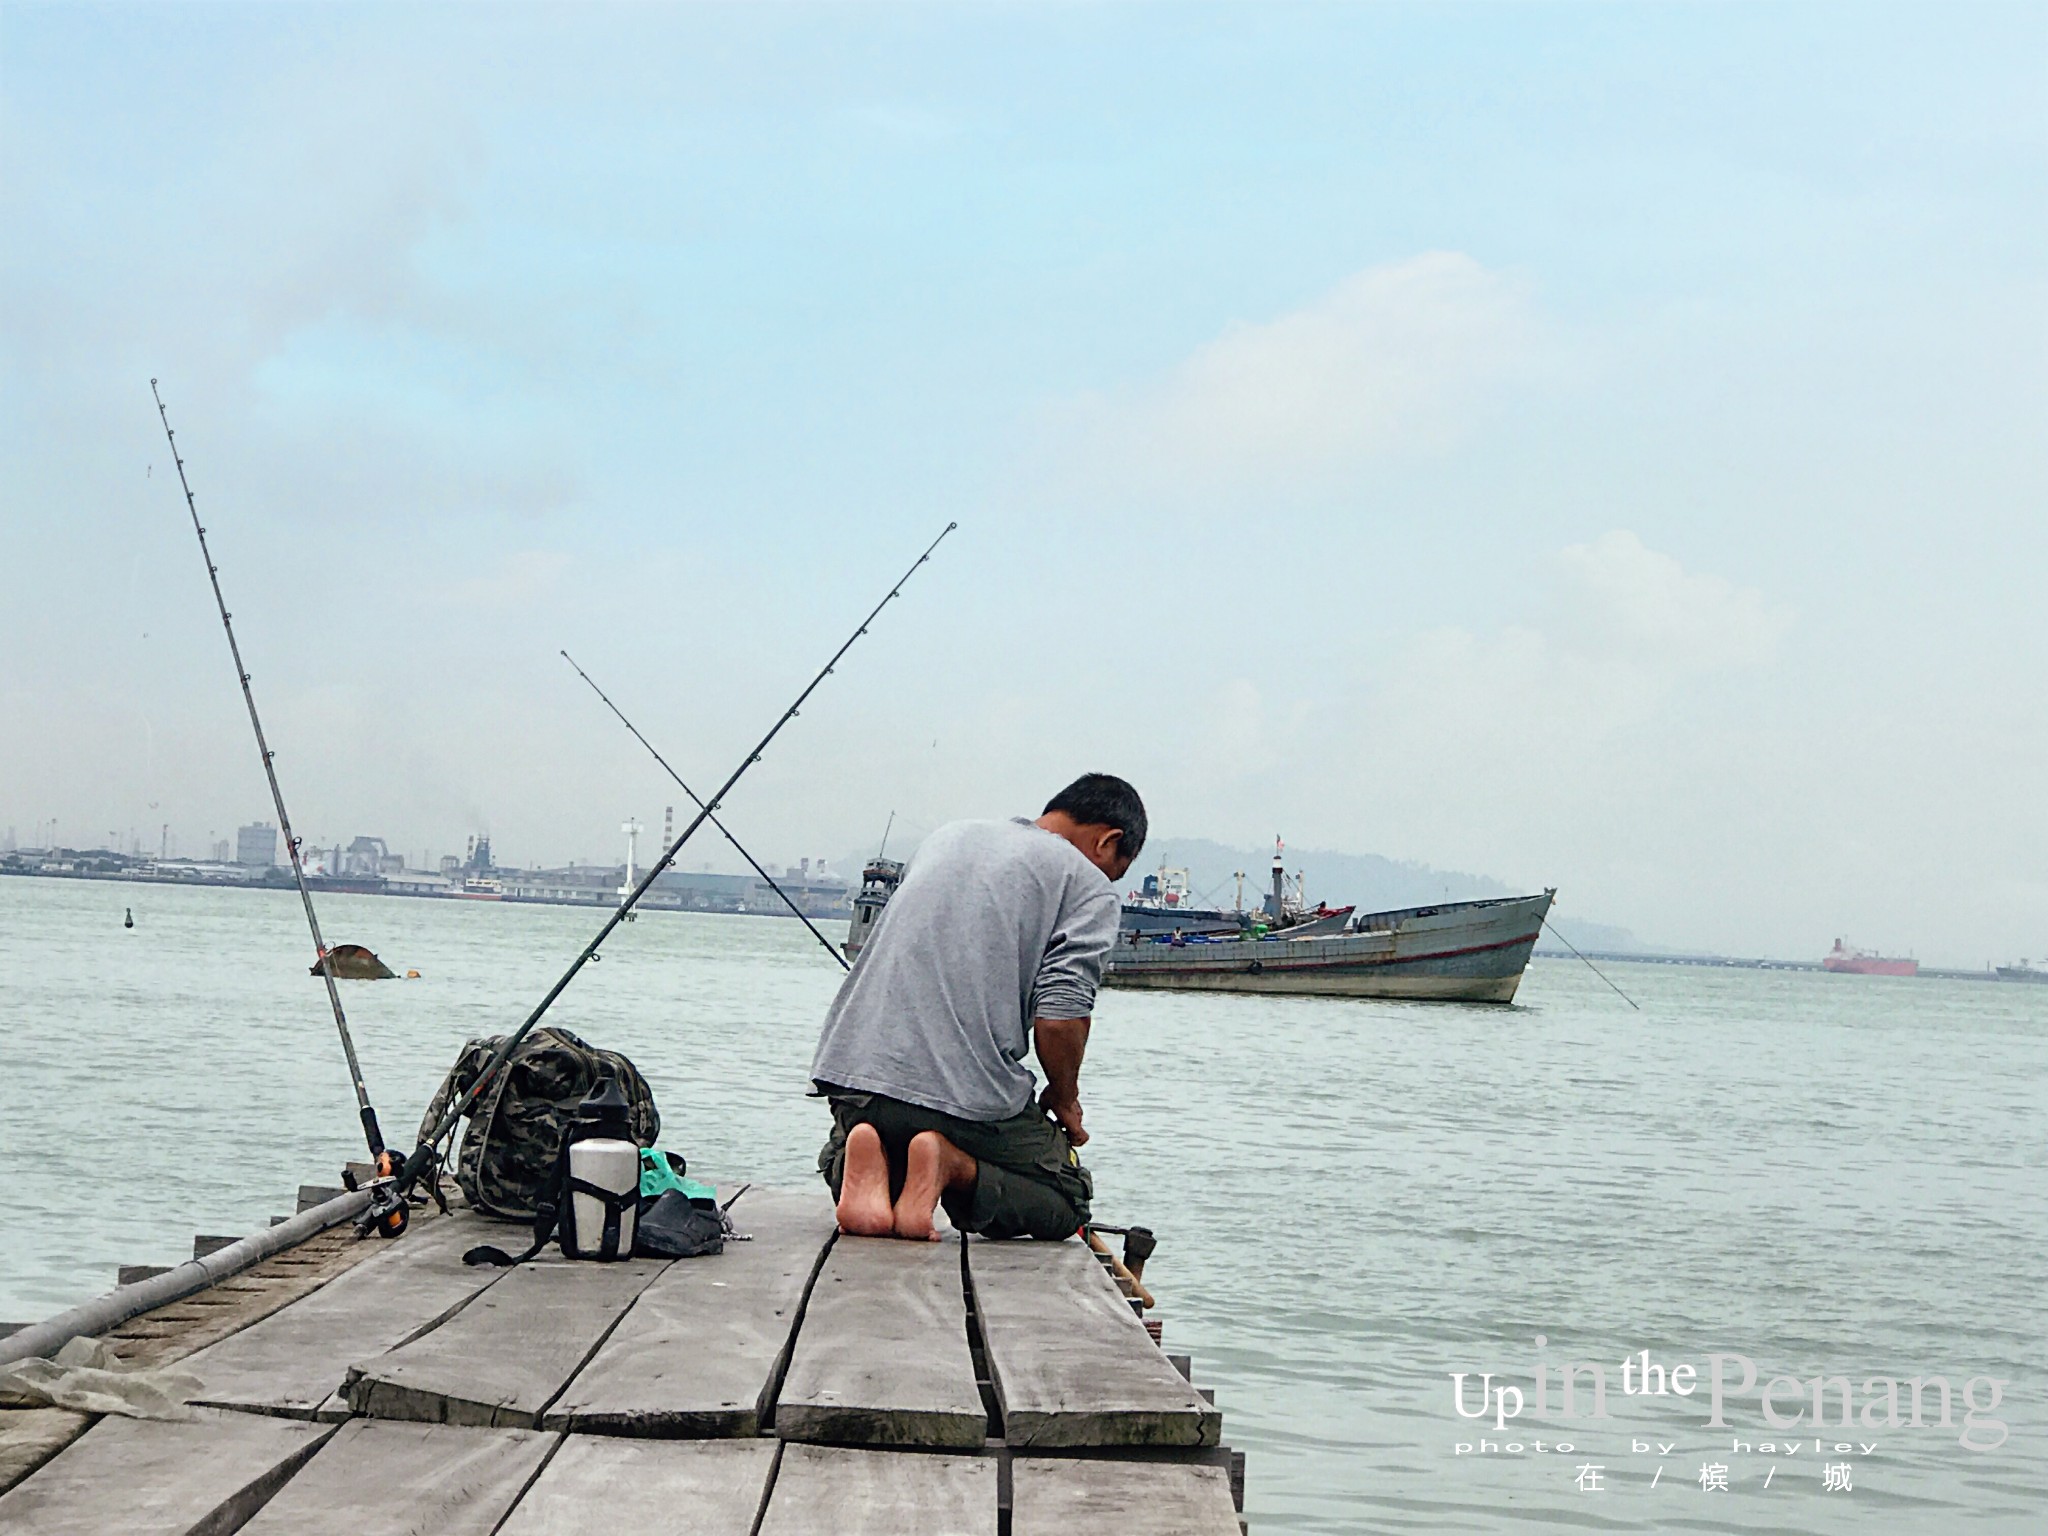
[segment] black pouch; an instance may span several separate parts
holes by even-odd
[[[727,1227],[723,1214],[713,1206],[694,1203],[682,1191],[670,1190],[641,1204],[635,1225],[634,1256],[667,1259],[681,1259],[722,1253]]]

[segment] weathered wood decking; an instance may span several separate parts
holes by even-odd
[[[312,1293],[190,1357],[205,1383],[204,1403],[256,1412],[339,1420],[350,1412],[339,1396],[339,1367],[395,1349],[446,1320],[497,1277],[497,1271],[462,1266],[459,1256],[474,1238],[475,1223],[428,1220],[372,1262],[357,1265]]]
[[[1078,1242],[1049,1245],[970,1242],[966,1257],[1007,1444],[1032,1447],[1216,1446],[1220,1439],[1221,1413],[1200,1397],[1153,1343],[1087,1248]]]
[[[958,1243],[934,1244],[848,1239],[835,1242],[811,1291],[806,1326],[800,1331],[776,1407],[775,1431],[784,1438],[878,1446],[979,1447],[989,1428],[971,1356]]]
[[[1239,1529],[1219,1414],[1160,1351],[1108,1276],[1081,1244],[946,1242],[927,1245],[838,1237],[823,1193],[748,1190],[731,1209],[746,1240],[709,1259],[600,1265],[548,1256],[511,1271],[462,1266],[463,1250],[519,1231],[466,1214],[424,1217],[395,1244],[322,1237],[219,1289],[267,1297],[197,1295],[123,1325],[120,1349],[145,1364],[176,1360],[203,1383],[192,1418],[168,1422],[107,1417],[0,1411],[0,1442],[75,1439],[24,1477],[0,1461],[0,1531],[40,1536],[120,1530],[138,1536],[435,1533],[517,1536],[691,1531],[761,1536],[1116,1530],[1120,1535],[1235,1536]]]

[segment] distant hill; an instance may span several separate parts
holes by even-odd
[[[1308,898],[1335,906],[1354,904],[1365,911],[1529,893],[1485,876],[1436,869],[1427,865],[1368,854],[1289,848],[1286,855],[1287,872],[1306,871]],[[1150,840],[1125,885],[1133,890],[1144,874],[1164,866],[1186,868],[1199,901],[1228,909],[1236,899],[1235,871],[1245,871],[1245,904],[1255,906],[1270,888],[1271,850],[1235,849],[1204,838],[1157,838]],[[1561,917],[1552,923],[1575,946],[1612,953],[1645,948],[1626,927]],[[833,867],[857,882],[864,855],[850,857]],[[892,843],[891,856],[908,858],[912,845]]]

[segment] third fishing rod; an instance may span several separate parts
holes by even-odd
[[[703,811],[711,824],[767,884],[843,969],[850,969],[850,964],[840,949],[818,929],[797,903],[744,847],[654,746],[564,648],[560,654],[627,729],[648,751],[690,801]]]
[[[950,521],[833,655],[672,842],[520,1026],[500,1044],[468,1090],[454,1099],[409,1155],[398,1175],[399,1189],[406,1192],[434,1163],[436,1147],[483,1095],[516,1048],[585,965],[596,958],[600,946],[627,917],[691,836],[714,814],[746,771],[761,759],[768,747],[845,655],[957,524]]]
[[[282,837],[316,950],[315,968],[323,978],[359,1108],[359,1117],[378,1180],[373,1186],[373,1201],[358,1225],[387,1237],[401,1234],[407,1223],[407,1209],[390,1180],[396,1169],[396,1158],[386,1147],[370,1101],[304,871],[299,839],[292,829],[251,686],[203,527],[157,384],[155,377],[149,382],[205,563],[269,786]]]

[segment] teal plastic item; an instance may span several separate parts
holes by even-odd
[[[655,1148],[642,1148],[639,1193],[642,1199],[650,1199],[670,1190],[680,1191],[691,1202],[716,1202],[715,1189],[676,1172],[667,1155]]]

